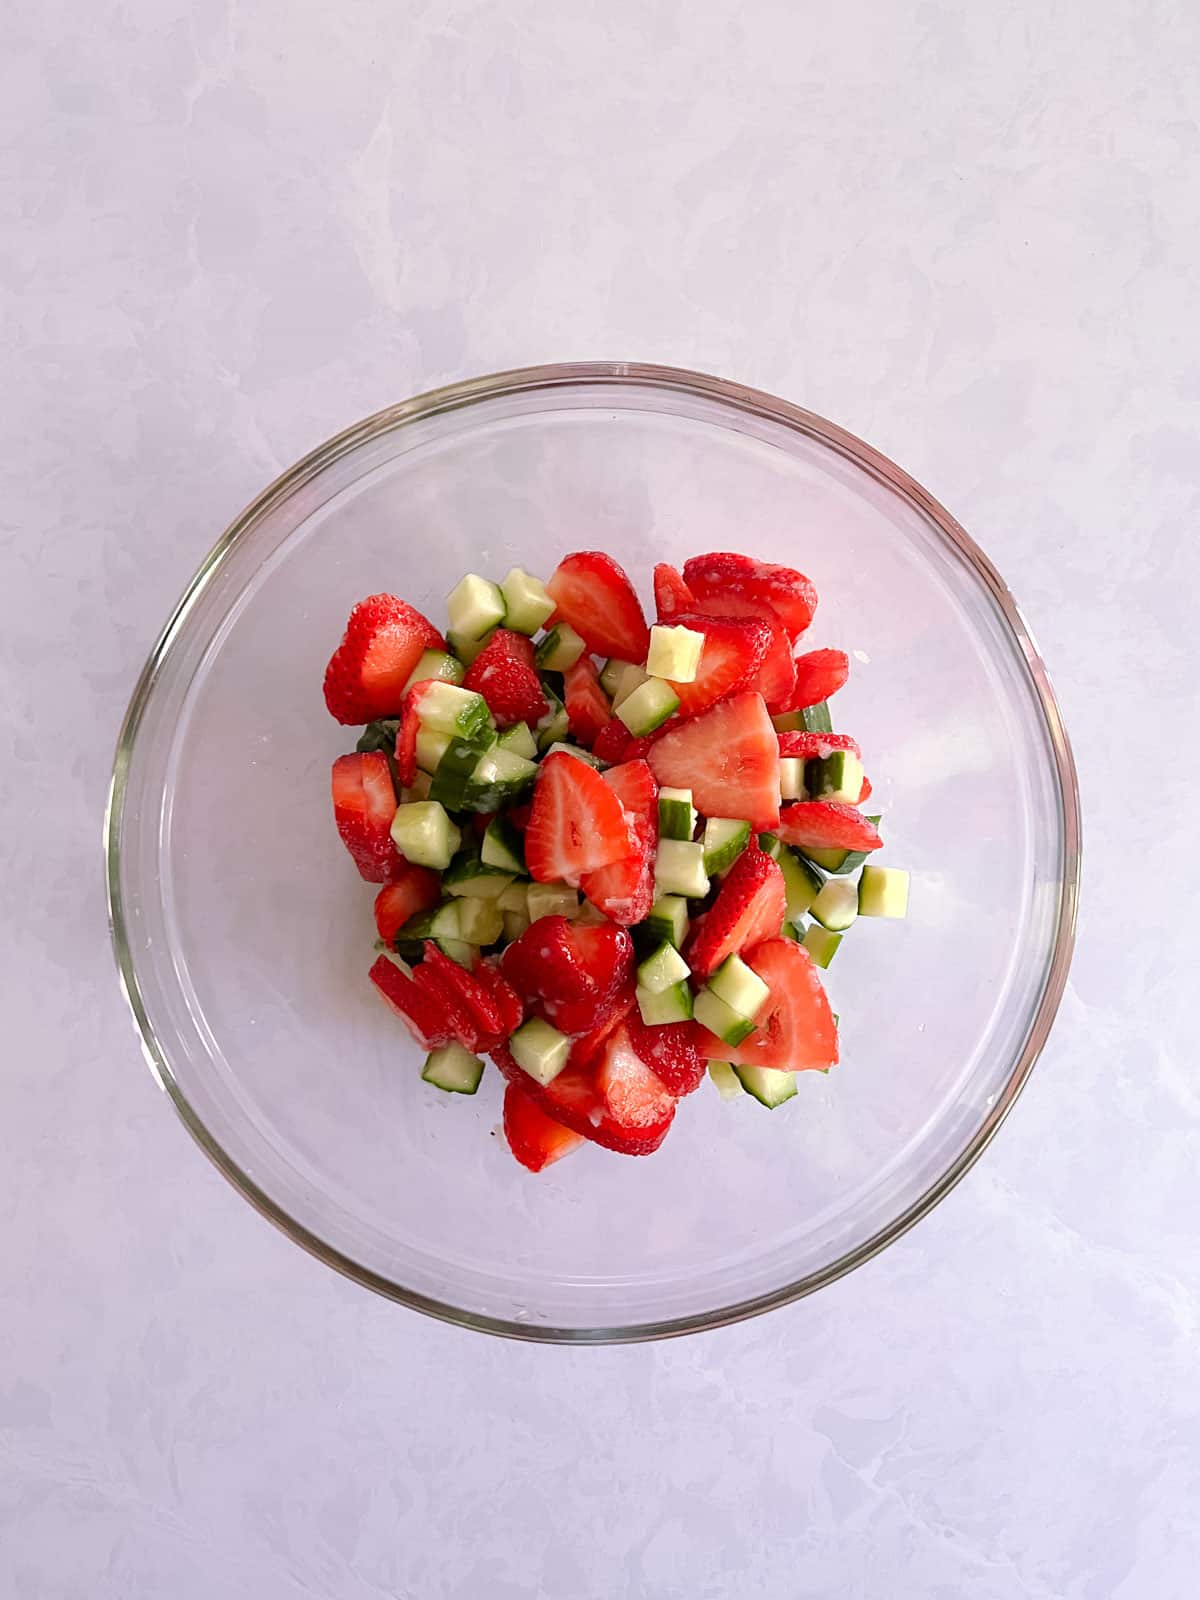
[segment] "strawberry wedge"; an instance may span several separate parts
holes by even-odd
[[[875,826],[852,805],[836,801],[807,801],[790,805],[782,811],[775,831],[784,842],[799,848],[842,849],[854,851],[872,851],[881,847],[882,840]]]
[[[816,968],[805,948],[788,938],[775,938],[760,945],[744,958],[769,989],[769,995],[757,1017],[754,1031],[735,1047],[700,1028],[698,1046],[702,1054],[712,1059],[788,1071],[827,1070],[838,1061],[838,1030]]]
[[[694,718],[670,726],[649,751],[647,759],[660,785],[692,789],[695,807],[706,816],[746,819],[755,831],[772,831],[779,821],[780,781],[778,736],[761,695],[747,692],[734,695]]]
[[[529,823],[525,833],[525,860],[531,876],[539,882],[563,882],[577,887],[583,875],[628,857],[635,844],[619,796],[590,764],[564,751],[550,754],[542,762],[535,787]]]
[[[817,604],[816,590],[808,578],[794,569],[760,561],[730,551],[693,557],[683,567],[683,578],[703,607],[713,594],[724,594],[768,608],[776,613],[793,641],[810,626]]]
[[[794,710],[812,706],[830,698],[847,682],[849,675],[849,659],[845,652],[834,649],[821,649],[797,657],[795,661],[795,686],[785,710]]]
[[[404,601],[388,593],[368,597],[353,608],[342,641],[327,665],[324,681],[324,694],[329,713],[342,724],[364,724],[376,719],[400,715],[405,686],[425,649],[444,649],[445,641],[425,616]]]
[[[679,714],[686,718],[698,714],[734,692],[754,686],[772,637],[769,625],[762,618],[706,616],[686,611],[673,619],[673,624],[701,634],[704,641],[699,667],[692,682],[671,682],[679,701]]]
[[[731,867],[710,910],[695,921],[685,953],[691,972],[698,978],[706,978],[730,956],[779,934],[786,914],[786,884],[779,865],[752,841]]]
[[[337,831],[365,881],[385,884],[404,876],[407,864],[395,847],[389,830],[398,805],[386,754],[380,751],[345,754],[333,762],[331,778],[332,800]]]
[[[623,568],[606,553],[590,551],[573,553],[563,559],[545,587],[557,606],[556,615],[579,633],[591,653],[631,662],[644,662],[649,648],[649,632],[638,596]]]
[[[583,875],[579,886],[592,904],[613,922],[626,927],[639,923],[649,914],[654,898],[653,868],[658,838],[658,786],[646,761],[635,761],[613,767],[603,774],[604,780],[616,793],[625,812],[633,843],[629,854],[617,862]]]
[[[503,1130],[511,1152],[520,1165],[535,1173],[563,1158],[585,1142],[582,1134],[574,1132],[551,1118],[518,1083],[511,1082],[506,1085],[503,1106]]]

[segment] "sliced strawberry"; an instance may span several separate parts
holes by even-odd
[[[616,924],[628,927],[642,921],[648,915],[654,899],[654,862],[658,839],[657,801],[658,787],[646,761],[635,761],[612,767],[603,774],[604,781],[618,794],[632,832],[633,846],[627,857],[581,877],[580,887],[589,900]]]
[[[856,851],[872,851],[882,846],[882,840],[874,825],[853,806],[839,801],[807,801],[790,805],[782,811],[775,831],[785,843],[801,848],[842,849]]]
[[[564,699],[571,731],[579,743],[590,749],[599,734],[611,718],[611,705],[600,683],[598,670],[591,656],[585,654],[572,666],[564,672]]]
[[[389,1006],[399,1015],[420,1047],[429,1050],[450,1041],[451,1032],[441,1005],[422,989],[387,956],[381,955],[369,970],[370,979]]]
[[[584,1141],[583,1136],[554,1121],[518,1084],[506,1083],[503,1107],[503,1128],[510,1150],[519,1164],[535,1174],[577,1149]]]
[[[689,965],[696,977],[707,978],[731,954],[738,953],[780,933],[786,912],[785,882],[779,865],[752,840],[728,871],[711,909],[696,921],[684,952]]]
[[[624,760],[626,750],[632,741],[628,730],[619,718],[612,717],[597,734],[592,749],[594,755],[599,759],[610,764],[618,763]]]
[[[496,964],[481,957],[476,959],[473,971],[476,978],[490,993],[498,1009],[501,1019],[501,1034],[505,1038],[518,1028],[524,1020],[524,1005],[521,998],[504,977]]]
[[[808,628],[817,605],[817,592],[808,578],[794,569],[755,561],[743,555],[725,552],[694,557],[684,564],[683,577],[703,608],[712,594],[725,594],[767,606],[776,613],[793,640]]]
[[[445,640],[424,616],[402,600],[389,594],[378,594],[361,601],[351,612],[343,640],[328,663],[323,684],[328,711],[342,724],[358,724],[400,715],[405,685],[424,649],[445,648]]]
[[[696,610],[695,597],[681,575],[674,567],[664,563],[655,566],[653,578],[655,604],[659,622],[673,622],[678,614]]]
[[[673,623],[703,635],[705,640],[695,679],[687,683],[671,683],[679,699],[679,714],[685,717],[697,715],[731,693],[752,687],[771,641],[771,629],[761,618],[709,616],[687,611],[675,617]]]
[[[609,1014],[598,1026],[574,1039],[568,1063],[573,1067],[595,1066],[611,1033],[636,1010],[636,984],[632,975],[625,985],[620,989]]]
[[[415,782],[417,773],[416,744],[420,726],[416,705],[411,694],[407,699],[397,733],[395,755],[397,781],[403,788],[408,788]]]
[[[775,938],[762,943],[745,958],[771,992],[756,1020],[756,1028],[739,1046],[730,1046],[702,1029],[699,1048],[709,1058],[782,1070],[826,1070],[838,1061],[838,1034],[829,1003],[816,968],[805,948],[788,938]]]
[[[688,1095],[698,1087],[706,1072],[706,1059],[699,1051],[697,1043],[703,1031],[693,1022],[646,1026],[636,1009],[630,1016],[627,1023],[631,1044],[642,1061],[651,1068],[667,1090],[678,1098]]]
[[[540,882],[565,882],[577,887],[583,875],[627,856],[632,847],[631,833],[618,795],[589,763],[564,751],[548,755],[541,763],[533,793],[531,815],[525,835],[526,865],[532,877]]]
[[[582,636],[589,652],[639,664],[645,660],[649,649],[649,632],[638,597],[625,571],[604,552],[576,552],[564,558],[546,585],[556,605],[556,617],[566,622]]]
[[[463,687],[481,694],[487,703],[497,725],[502,728],[523,721],[533,725],[548,711],[547,702],[534,663],[534,648],[531,640],[523,635],[498,627],[468,670],[463,681]]]
[[[818,704],[834,695],[847,682],[849,675],[849,658],[846,653],[835,649],[822,649],[803,654],[795,659],[795,685],[786,710],[799,709]]]
[[[333,762],[331,784],[335,821],[340,837],[353,858],[363,879],[375,883],[388,883],[402,877],[407,864],[392,843],[390,828],[398,805],[386,754],[381,751],[344,754]]]
[[[858,743],[852,736],[840,733],[819,733],[797,730],[779,734],[780,757],[797,757],[804,759],[823,758],[836,751],[850,751],[857,755],[861,753]]]
[[[507,1037],[511,1029],[505,1025],[511,1008],[507,1005],[502,1006],[492,985],[447,956],[431,941],[425,941],[423,967],[432,967],[441,975],[468,1009],[475,1023],[479,1042],[475,1048],[489,1050],[494,1041]]]
[[[708,615],[756,620],[766,625],[770,633],[769,643],[752,682],[747,685],[762,694],[771,712],[782,709],[789,702],[794,689],[795,673],[791,642],[783,625],[773,611],[764,605],[718,591],[695,603],[695,611]]]
[[[633,983],[634,963],[633,941],[625,930],[608,923],[593,925],[570,923],[560,915],[540,918],[504,950],[500,963],[503,976],[522,998],[530,1012],[570,1035],[585,1034],[602,1026],[626,1001],[626,993]]]
[[[413,968],[413,982],[440,1011],[443,1025],[453,1039],[469,1051],[479,1052],[486,1037],[488,1045],[499,1034],[486,1035],[481,1028],[476,1014],[461,994],[459,986],[436,962],[428,960],[428,951],[437,947],[426,944],[426,958]]]
[[[778,736],[760,694],[743,691],[698,716],[673,725],[650,749],[647,759],[660,785],[691,788],[696,808],[706,816],[746,819],[756,831],[773,830],[778,822],[780,785]]]
[[[441,897],[441,885],[438,873],[403,860],[392,881],[380,890],[375,902],[374,912],[378,935],[385,944],[393,945],[397,934],[409,918],[436,905]]]
[[[854,803],[859,807],[869,798],[873,791],[873,787],[869,779],[864,773],[862,786],[857,801]]]

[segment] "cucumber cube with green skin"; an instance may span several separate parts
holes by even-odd
[[[816,965],[824,969],[828,968],[842,940],[842,934],[829,931],[815,922],[810,925],[805,933],[802,943]]]
[[[446,635],[448,643],[455,656],[463,663],[465,668],[469,668],[488,643],[491,636],[491,631],[476,639],[449,628]]]
[[[781,853],[777,859],[784,880],[785,890],[786,914],[789,920],[795,922],[808,912],[825,882],[823,875],[805,859],[786,846],[781,846]]]
[[[695,830],[697,815],[693,802],[693,795],[690,789],[664,787],[659,789],[658,804],[659,837],[664,838],[691,841]]]
[[[838,875],[845,875],[854,871],[866,861],[872,852],[866,851],[849,851],[841,849],[807,848],[802,852],[804,857],[826,871]],[[870,815],[866,819],[877,827],[881,819],[880,815]]]
[[[705,871],[710,877],[714,877],[728,869],[748,845],[751,833],[749,823],[739,819],[709,817],[706,822],[703,838],[704,862]]]
[[[810,909],[812,917],[825,929],[840,933],[849,928],[859,915],[859,890],[853,882],[843,877],[830,877],[812,903]]]
[[[804,711],[798,710],[774,715],[771,720],[777,732],[805,731]]]
[[[708,989],[740,1016],[752,1022],[771,993],[768,986],[736,953],[729,956],[708,980]]]
[[[503,914],[500,910],[498,900],[483,900],[475,898],[464,898],[454,901],[458,908],[459,935],[464,941],[477,946],[486,946],[495,943],[501,936],[503,928]]]
[[[557,623],[546,635],[535,650],[535,663],[541,669],[547,671],[564,672],[576,663],[585,652],[585,641],[568,623]]]
[[[403,688],[406,695],[415,683],[437,679],[456,685],[460,685],[465,674],[463,664],[451,654],[437,650],[425,650]]]
[[[636,988],[636,997],[642,1022],[648,1026],[658,1026],[689,1021],[693,1015],[693,1002],[691,990],[687,982],[678,982],[657,993],[640,985]]]
[[[435,773],[452,741],[451,735],[420,725],[418,729],[416,740],[416,760],[419,767],[431,775]]]
[[[681,949],[686,939],[690,925],[687,902],[684,897],[664,894],[655,901],[643,926],[648,936],[657,942],[667,941],[677,949]]]
[[[431,684],[422,694],[418,709],[420,726],[466,740],[477,740],[493,729],[491,713],[482,695],[448,682],[438,681]]]
[[[754,1022],[741,1016],[709,988],[704,988],[694,997],[694,1019],[725,1044],[736,1047],[754,1030]]]
[[[828,733],[832,731],[832,722],[827,701],[822,701],[814,705],[803,709],[801,713],[803,720],[803,731],[819,733]]]
[[[461,833],[442,805],[435,801],[406,803],[398,807],[391,825],[391,837],[398,851],[411,863],[444,872],[461,844]]]
[[[469,1095],[475,1094],[484,1071],[484,1062],[457,1043],[449,1043],[429,1052],[421,1076],[424,1081],[446,1092]]]
[[[468,971],[472,969],[476,958],[479,954],[478,947],[473,944],[457,939],[440,938],[436,942],[440,951],[449,958]]]
[[[781,757],[780,762],[780,778],[781,798],[786,801],[798,801],[806,798],[807,792],[805,779],[806,775],[806,762],[800,757]]]
[[[506,610],[505,625],[508,629],[530,636],[536,633],[553,613],[555,604],[542,581],[519,568],[513,567],[502,581],[500,587]]]
[[[649,675],[679,683],[690,683],[696,679],[705,642],[705,634],[680,625],[653,625],[650,631],[650,646],[645,669]]]
[[[762,833],[758,835],[759,848],[778,862],[786,848],[783,843],[774,833]]]
[[[669,684],[659,678],[649,677],[613,710],[634,737],[641,737],[655,730],[678,709],[679,699]]]
[[[632,664],[617,658],[610,658],[605,664],[599,675],[601,686],[609,697],[611,702],[619,687],[625,670]]]
[[[450,811],[462,809],[468,787],[472,782],[481,757],[497,742],[494,730],[488,728],[482,736],[468,740],[452,735],[433,774],[429,797],[442,803]],[[443,735],[426,734],[427,742]],[[418,729],[418,741],[420,745],[423,730]]]
[[[569,1037],[539,1018],[532,1018],[519,1027],[509,1038],[508,1047],[516,1063],[542,1086],[548,1085],[566,1067],[572,1042]]]
[[[798,943],[803,943],[807,926],[802,917],[795,921],[785,920],[781,931],[782,936],[790,939]]]
[[[563,703],[557,694],[543,680],[543,689],[549,708],[547,712],[538,722],[536,732],[538,750],[545,751],[552,745],[565,739],[569,731],[569,718]]]
[[[795,1096],[798,1091],[797,1074],[779,1069],[737,1064],[732,1069],[745,1091],[763,1106],[772,1110]]]
[[[661,893],[692,898],[703,898],[709,892],[709,880],[704,867],[704,848],[702,843],[660,838],[655,861],[655,886]]]
[[[499,735],[497,742],[500,747],[528,760],[536,760],[538,752],[537,742],[529,726],[524,721],[513,724]]]
[[[836,801],[848,804],[856,804],[862,791],[864,775],[861,760],[851,751],[836,751],[823,758],[814,758],[806,763],[804,782],[809,795],[815,800]]]
[[[665,941],[637,967],[637,981],[640,986],[653,993],[660,993],[681,982],[686,983],[690,976],[690,969],[678,950],[669,942]]]
[[[745,1092],[741,1082],[734,1069],[727,1061],[710,1060],[707,1065],[708,1076],[716,1087],[721,1099],[727,1101],[742,1096]]]
[[[636,690],[648,681],[649,675],[642,667],[632,663],[623,663],[617,681],[615,689],[611,696],[611,703],[614,714],[620,705],[624,704]]]
[[[459,901],[451,900],[408,919],[402,926],[397,936],[398,942],[415,943],[419,954],[420,942],[427,938],[438,939],[465,939]]]
[[[597,770],[601,769],[603,765],[602,761],[591,752],[581,747],[561,741],[556,741],[547,747],[543,753],[544,757],[561,752],[579,759]]]
[[[485,814],[496,812],[505,804],[516,800],[537,778],[538,765],[496,745],[481,757],[472,775],[463,799],[463,808]]]
[[[527,913],[531,921],[535,922],[546,916],[562,916],[573,920],[579,913],[579,896],[577,890],[565,884],[531,882],[526,887],[526,901]]]
[[[447,597],[446,605],[450,628],[454,634],[476,640],[506,620],[506,604],[499,586],[477,574],[469,573],[462,578]]]
[[[909,873],[902,869],[867,865],[863,867],[859,883],[858,910],[860,915],[867,916],[902,919],[907,915],[909,888]]]
[[[515,879],[511,872],[483,863],[479,854],[467,852],[456,857],[442,878],[443,888],[452,897],[486,900],[498,900]]]
[[[523,874],[525,870],[523,834],[504,816],[497,816],[489,825],[484,835],[480,854],[482,863],[486,866],[517,875]]]

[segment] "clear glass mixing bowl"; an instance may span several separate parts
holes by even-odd
[[[601,362],[527,369],[460,384],[409,401],[352,427],[293,467],[240,516],[202,565],[146,664],[120,737],[106,834],[111,920],[120,973],[151,1067],[199,1144],[256,1207],[322,1260],[396,1300],[465,1325],[530,1339],[602,1342],[662,1336],[725,1323],[805,1295],[867,1259],[937,1203],[985,1147],[1012,1105],[1047,1037],[1069,966],[1079,863],[1078,797],[1069,747],[1040,657],[1004,583],[954,520],[901,470],[837,427],[773,397],[688,371]],[[329,762],[354,741],[324,713],[321,675],[353,601],[388,588],[440,618],[446,592],[464,571],[550,570],[564,551],[583,547],[611,551],[648,597],[652,563],[728,547],[804,569],[822,596],[810,642],[854,651],[854,676],[836,702],[837,724],[859,735],[884,821],[885,861],[912,869],[910,920],[855,928],[827,976],[843,1032],[843,1062],[831,1075],[801,1074],[798,1097],[776,1113],[702,1089],[684,1103],[662,1151],[642,1161],[588,1147],[536,1178],[514,1164],[498,1131],[502,1083],[493,1068],[473,1100],[445,1096],[419,1081],[419,1053],[370,988],[373,889],[359,880],[331,824]]]

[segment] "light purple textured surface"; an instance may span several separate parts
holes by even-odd
[[[1192,1013],[1199,946],[1187,903],[1197,878],[1185,804],[1195,791],[1200,388],[1192,336],[1200,293],[1194,7],[1180,3],[815,5],[445,3],[342,8],[165,0],[69,7],[58,1],[0,22],[0,863],[6,924],[0,1088],[0,1594],[24,1600],[457,1600],[620,1596],[1183,1600],[1200,1563],[1200,1381],[1196,1362],[1200,1123]],[[195,1150],[145,1072],[113,978],[104,923],[98,832],[115,729],[147,646],[212,537],[269,477],[344,422],[443,380],[531,361],[607,355],[705,367],[791,397],[865,435],[930,486],[992,555],[1024,605],[1053,671],[1081,766],[1088,854],[1079,956],[1056,1034],[1015,1114],[984,1162],[930,1219],[872,1265],[811,1301],[737,1329],[664,1346],[579,1352],[506,1345],[430,1324],[339,1281],[261,1223]]]

